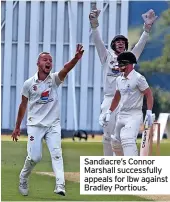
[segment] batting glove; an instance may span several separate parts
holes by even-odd
[[[158,17],[159,16],[155,16],[155,12],[151,9],[150,10],[143,14],[142,13],[142,17],[144,21],[144,25],[143,29],[147,32],[149,33],[151,30],[153,24]]]
[[[151,110],[147,110],[146,113],[146,118],[148,122],[148,127],[152,126],[153,122],[152,111]]]
[[[97,28],[99,26],[98,17],[101,11],[102,10],[92,10],[89,15],[90,25],[91,23],[91,28]]]
[[[99,123],[102,127],[106,127],[108,124],[108,123],[110,120],[111,115],[112,111],[110,110],[108,110],[105,114],[101,114],[99,118]]]

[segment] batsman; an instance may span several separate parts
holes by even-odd
[[[134,70],[134,66],[137,62],[135,55],[131,52],[124,52],[119,55],[117,59],[120,70],[123,74],[116,79],[116,92],[109,110],[107,111],[103,120],[106,126],[109,121],[112,115],[120,102],[119,112],[116,123],[115,130],[113,135],[111,135],[112,141],[112,145],[117,156],[138,156],[138,151],[136,141],[140,126],[143,120],[142,105],[143,107],[143,98],[145,94],[147,101],[147,107],[146,118],[144,118],[148,120],[148,126],[150,127],[153,123],[152,112],[153,102],[153,98],[151,90],[145,78],[139,73]]]
[[[115,155],[114,149],[112,149],[111,136],[114,132],[116,122],[116,118],[119,110],[119,105],[110,116],[110,121],[106,126],[104,121],[105,115],[111,104],[113,98],[114,98],[116,90],[116,78],[122,74],[119,72],[118,67],[117,58],[119,54],[123,52],[128,50],[128,40],[125,36],[121,35],[115,36],[111,42],[110,46],[110,50],[106,49],[104,44],[99,33],[98,28],[99,24],[98,19],[101,11],[97,9],[94,10],[92,10],[89,16],[91,26],[92,30],[92,34],[93,40],[99,56],[103,69],[103,79],[104,97],[103,101],[101,105],[101,113],[99,119],[99,123],[103,128],[104,132],[103,139],[103,151],[105,156],[110,156]],[[144,48],[149,36],[149,32],[150,32],[153,24],[157,17],[152,9],[141,16],[144,20],[144,25],[143,27],[144,31],[141,36],[139,40],[131,52],[135,55],[137,61],[138,60]]]

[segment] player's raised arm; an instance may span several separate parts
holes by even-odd
[[[13,141],[16,141],[17,143],[18,139],[17,137],[20,136],[20,126],[26,111],[28,100],[28,98],[23,95],[22,94],[22,99],[21,103],[19,107],[17,119],[15,128],[12,134]]]
[[[98,18],[101,11],[96,9],[97,10],[92,10],[89,15],[89,18],[92,30],[92,34],[93,40],[97,50],[101,63],[102,64],[104,64],[106,60],[107,56],[107,50],[105,46],[103,41],[102,40],[99,32],[97,27],[99,26]]]
[[[77,46],[75,55],[73,59],[65,64],[64,67],[58,74],[59,79],[62,81],[64,80],[68,73],[77,63],[81,58],[84,52],[83,47],[82,45],[78,44]]]
[[[143,26],[144,31],[141,36],[138,42],[132,50],[132,52],[136,57],[137,61],[138,60],[144,48],[149,37],[149,33],[151,30],[153,24],[157,18],[157,16],[155,16],[155,12],[151,9],[150,10],[143,14],[142,13],[142,17],[144,21],[144,28]]]

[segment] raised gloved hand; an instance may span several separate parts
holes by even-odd
[[[143,27],[145,31],[149,33],[151,30],[151,28],[153,24],[158,17],[159,16],[155,16],[155,14],[154,10],[150,9],[150,10],[143,14],[142,13],[142,17],[144,21],[144,27]]]
[[[101,114],[99,118],[99,123],[102,127],[106,127],[107,125],[110,120],[111,115],[112,111],[110,110],[108,110],[105,114]]]
[[[102,10],[99,10],[95,9],[97,10],[92,10],[89,15],[90,25],[91,23],[91,28],[97,28],[99,25],[98,21],[98,17],[101,11]]]

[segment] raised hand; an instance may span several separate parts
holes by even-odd
[[[151,9],[150,10],[143,14],[142,13],[142,17],[144,21],[144,27],[143,27],[145,31],[149,33],[151,30],[153,24],[158,17],[159,16],[155,16],[155,12]]]
[[[152,25],[158,17],[157,15],[156,17],[154,10],[150,9],[150,10],[143,14],[142,15],[143,21],[144,19],[145,24],[150,25]]]
[[[97,10],[92,10],[89,15],[89,18],[91,25],[92,28],[95,28],[99,26],[98,20],[98,16],[100,15],[101,10],[99,10],[95,9]]]
[[[75,57],[77,59],[81,59],[82,56],[84,52],[83,47],[82,45],[78,44],[77,45]]]

